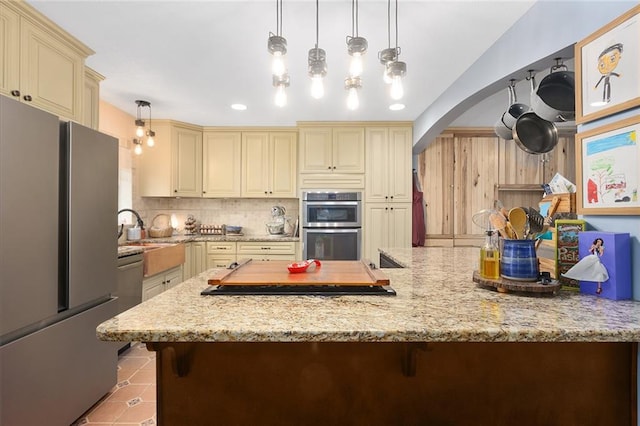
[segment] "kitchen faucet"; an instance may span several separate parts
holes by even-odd
[[[135,210],[131,209],[120,209],[122,210],[118,211],[118,215],[123,212],[127,211],[132,213],[136,216],[137,220],[137,226],[139,226],[143,231],[144,229],[144,225],[143,221],[140,216]],[[118,233],[118,238],[122,237],[123,232],[123,228],[124,224],[121,224],[120,229]]]

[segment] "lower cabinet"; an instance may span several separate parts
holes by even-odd
[[[145,301],[175,286],[183,281],[183,270],[182,266],[178,266],[147,278],[143,279],[142,301]]]
[[[379,266],[379,248],[411,248],[412,216],[412,203],[367,203],[365,217],[365,253],[363,257],[375,263]]]
[[[189,279],[205,271],[207,269],[206,242],[191,242],[186,244],[185,245],[185,262],[183,268],[183,280]]]
[[[248,258],[255,260],[281,260],[294,261],[296,258],[296,242],[237,242],[237,259]]]
[[[236,261],[236,242],[206,242],[206,265],[207,269],[214,268],[226,268],[232,263]]]

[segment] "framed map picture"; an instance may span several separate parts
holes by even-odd
[[[640,105],[640,4],[575,45],[576,106],[576,123],[580,124]]]
[[[577,214],[606,215],[640,215],[640,202],[638,198],[638,191],[640,184],[640,150],[638,146],[638,135],[640,131],[640,115],[599,127],[576,135],[576,175],[578,180],[577,203]]]

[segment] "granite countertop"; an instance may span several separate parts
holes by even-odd
[[[200,291],[208,287],[207,280],[216,270],[209,270],[101,324],[96,331],[101,340],[164,342],[174,341],[191,342],[241,341],[252,342],[338,341],[355,342],[449,341],[454,342],[495,341],[541,342],[608,341],[640,341],[640,301],[613,301],[594,296],[562,291],[557,296],[533,297],[498,292],[477,287],[472,280],[472,273],[477,261],[478,249],[465,247],[451,248],[425,248],[380,250],[408,268],[402,269],[384,269],[398,296],[201,296]]]

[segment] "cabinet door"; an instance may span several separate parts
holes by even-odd
[[[202,133],[197,131],[176,126],[173,127],[172,134],[172,168],[174,191],[174,196],[198,197],[202,197]]]
[[[193,277],[205,271],[207,269],[206,242],[193,242],[191,249],[191,271]]]
[[[185,261],[183,265],[183,279],[186,280],[190,279],[194,275],[193,270],[193,260],[192,256],[193,246],[194,243],[189,242],[184,244],[185,246]]]
[[[253,255],[294,255],[296,250],[296,242],[237,242],[237,253],[239,258],[246,257],[253,257]]]
[[[453,220],[454,164],[454,136],[438,136],[419,156],[419,172],[423,186],[424,200],[426,207],[426,230],[428,238],[445,239],[453,239]]]
[[[157,275],[147,278],[143,280],[142,299],[143,302],[163,292],[164,291],[165,275],[166,274],[162,273]]]
[[[389,141],[388,158],[388,176],[389,180],[388,185],[389,196],[390,201],[397,202],[411,202],[413,198],[412,189],[412,128],[395,128],[391,127],[388,132]]]
[[[240,197],[241,193],[241,146],[242,144],[240,132],[203,132],[203,197],[211,198],[214,197]]]
[[[296,196],[297,157],[296,146],[296,134],[291,132],[283,132],[281,133],[270,133],[269,139],[270,141],[269,147],[270,179],[269,196],[283,198]]]
[[[332,153],[333,136],[332,129],[327,127],[320,127],[316,128],[304,128],[300,130],[300,173],[331,173],[333,164]]]
[[[389,205],[389,226],[388,247],[393,248],[410,248],[412,243],[412,203],[393,203]]]
[[[171,125],[167,122],[153,121],[153,129],[156,133],[156,142],[154,148],[143,147],[143,155],[137,156],[138,166],[138,173],[139,195],[145,197],[160,197],[175,196],[172,180],[172,134]]]
[[[268,187],[269,169],[268,165],[269,153],[269,136],[267,132],[248,132],[242,134],[242,189],[241,193],[243,197],[263,198],[268,196]]]
[[[216,268],[226,268],[232,263],[236,261],[236,254],[226,255],[217,255],[207,254],[207,269]]]
[[[339,173],[364,173],[365,169],[365,149],[364,145],[365,135],[364,127],[346,127],[342,128],[338,127],[333,129],[332,158],[332,171]]]
[[[20,74],[20,19],[18,14],[7,7],[3,4],[3,6],[0,11],[0,93],[11,97],[11,90],[20,90],[19,72]]]
[[[366,128],[366,200],[369,202],[383,202],[388,201],[389,194],[389,179],[390,171],[388,166],[389,158],[389,132],[387,128]]]
[[[174,287],[179,284],[183,281],[183,276],[182,267],[180,266],[166,272],[165,279],[165,291],[169,289]]]
[[[77,122],[81,122],[82,118],[83,87],[84,75],[84,59],[72,49],[44,30],[23,18],[21,21],[20,90],[23,96],[27,95],[31,96],[33,105]]]
[[[377,263],[379,258],[378,253],[379,248],[388,247],[389,243],[388,234],[389,236],[389,206],[385,203],[372,203],[366,205],[365,230],[365,253],[363,257]]]

